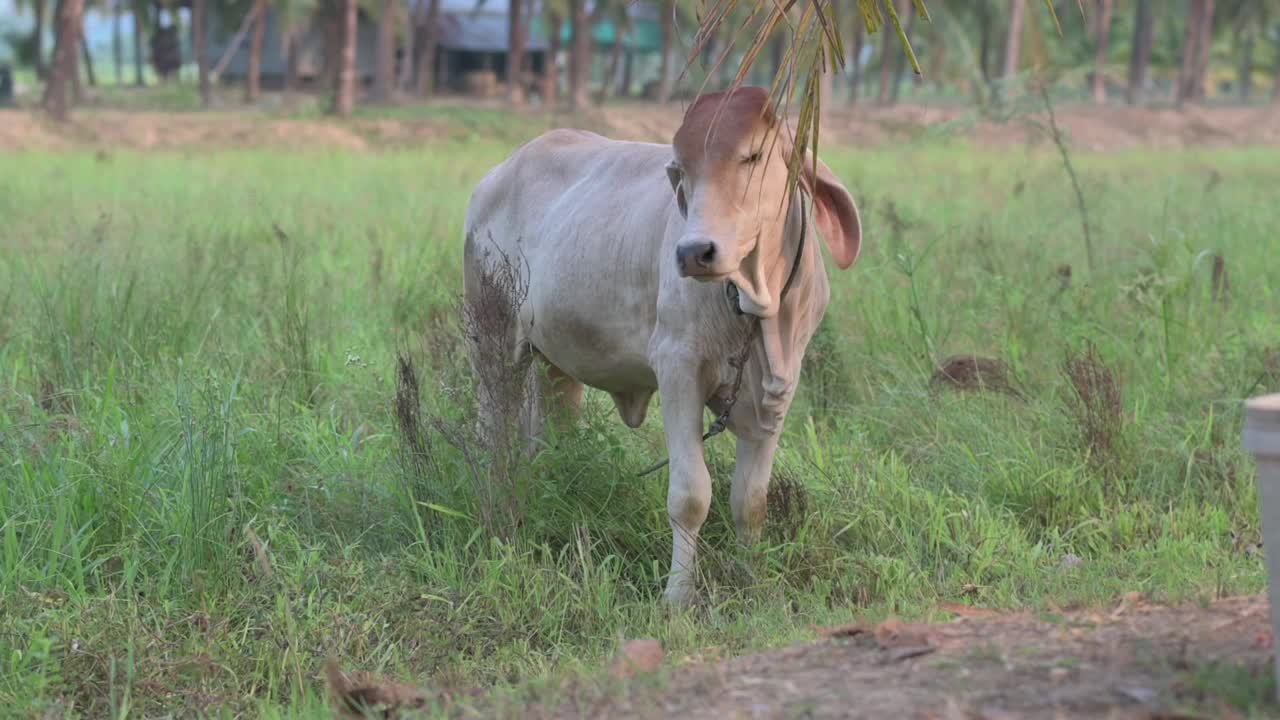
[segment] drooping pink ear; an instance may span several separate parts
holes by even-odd
[[[806,153],[802,174],[802,181],[812,196],[814,204],[814,220],[833,257],[834,262],[841,269],[846,269],[854,263],[860,252],[862,233],[858,209],[851,195],[826,164],[819,159],[815,163],[811,154]]]

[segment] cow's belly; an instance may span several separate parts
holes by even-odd
[[[569,375],[589,386],[615,393],[657,388],[656,378],[648,360],[647,350],[653,324],[649,314],[620,298],[618,288],[593,287],[562,281],[538,284],[536,273],[521,318],[526,337],[546,359]]]

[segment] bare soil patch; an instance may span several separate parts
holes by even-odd
[[[1271,636],[1266,596],[1223,599],[1206,606],[1165,607],[1148,604],[1133,593],[1113,608],[1087,611],[1003,614],[961,605],[946,606],[958,619],[934,624],[885,623],[816,629],[823,640],[723,661],[661,657],[661,649],[643,648],[648,665],[663,664],[657,675],[618,674],[618,659],[608,677],[567,682],[550,695],[554,700],[498,709],[468,694],[435,694],[435,699],[460,717],[483,716],[563,718],[650,718],[673,717],[714,720],[804,718],[898,718],[963,720],[1021,718],[1110,718],[1141,719],[1274,717],[1280,713],[1272,698]],[[639,653],[632,642],[620,648],[619,658]]]
[[[446,117],[385,118],[369,117],[340,121],[324,118],[300,119],[258,111],[160,112],[86,108],[75,114],[71,124],[57,125],[35,110],[0,112],[0,152],[85,147],[139,150],[230,147],[335,148],[355,150],[420,146],[446,141],[466,129],[465,111]],[[1184,110],[1074,106],[1059,109],[1058,121],[1074,145],[1094,152],[1131,148],[1251,145],[1280,145],[1280,108],[1188,108]],[[982,120],[963,108],[905,106],[832,111],[823,124],[823,139],[866,147],[898,143],[930,134],[968,138],[982,146],[1002,147],[1044,143],[1043,133],[1021,121],[998,122]],[[681,105],[662,106],[638,103],[620,103],[579,115],[547,116],[532,110],[518,115],[538,120],[529,126],[550,125],[588,128],[621,138],[668,142],[681,118]],[[441,104],[452,109],[494,111],[494,104],[453,100]]]
[[[1039,616],[1029,613],[988,617],[980,611],[960,610],[969,615],[953,623],[837,631],[827,640],[682,672],[655,703],[634,702],[609,715],[643,717],[671,715],[693,718],[1014,718],[1098,717],[1124,718],[1233,717],[1241,712],[1230,703],[1243,687],[1265,688],[1271,668],[1268,611],[1264,596],[1218,601],[1207,608],[1147,606],[1135,597],[1108,611]]]

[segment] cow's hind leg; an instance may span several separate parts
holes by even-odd
[[[779,435],[775,433],[759,436],[739,435],[737,441],[736,463],[731,488],[730,503],[738,540],[743,546],[752,547],[759,542],[767,511],[767,496],[775,454],[779,441]]]
[[[532,380],[533,385],[524,417],[524,435],[528,442],[528,453],[532,455],[544,439],[549,424],[558,432],[565,432],[576,418],[584,395],[585,385],[556,366],[535,350],[534,354],[538,361],[533,363]]]

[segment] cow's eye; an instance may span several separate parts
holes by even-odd
[[[756,151],[747,156],[742,159],[742,164],[754,164],[759,162],[761,158],[761,151]]]

